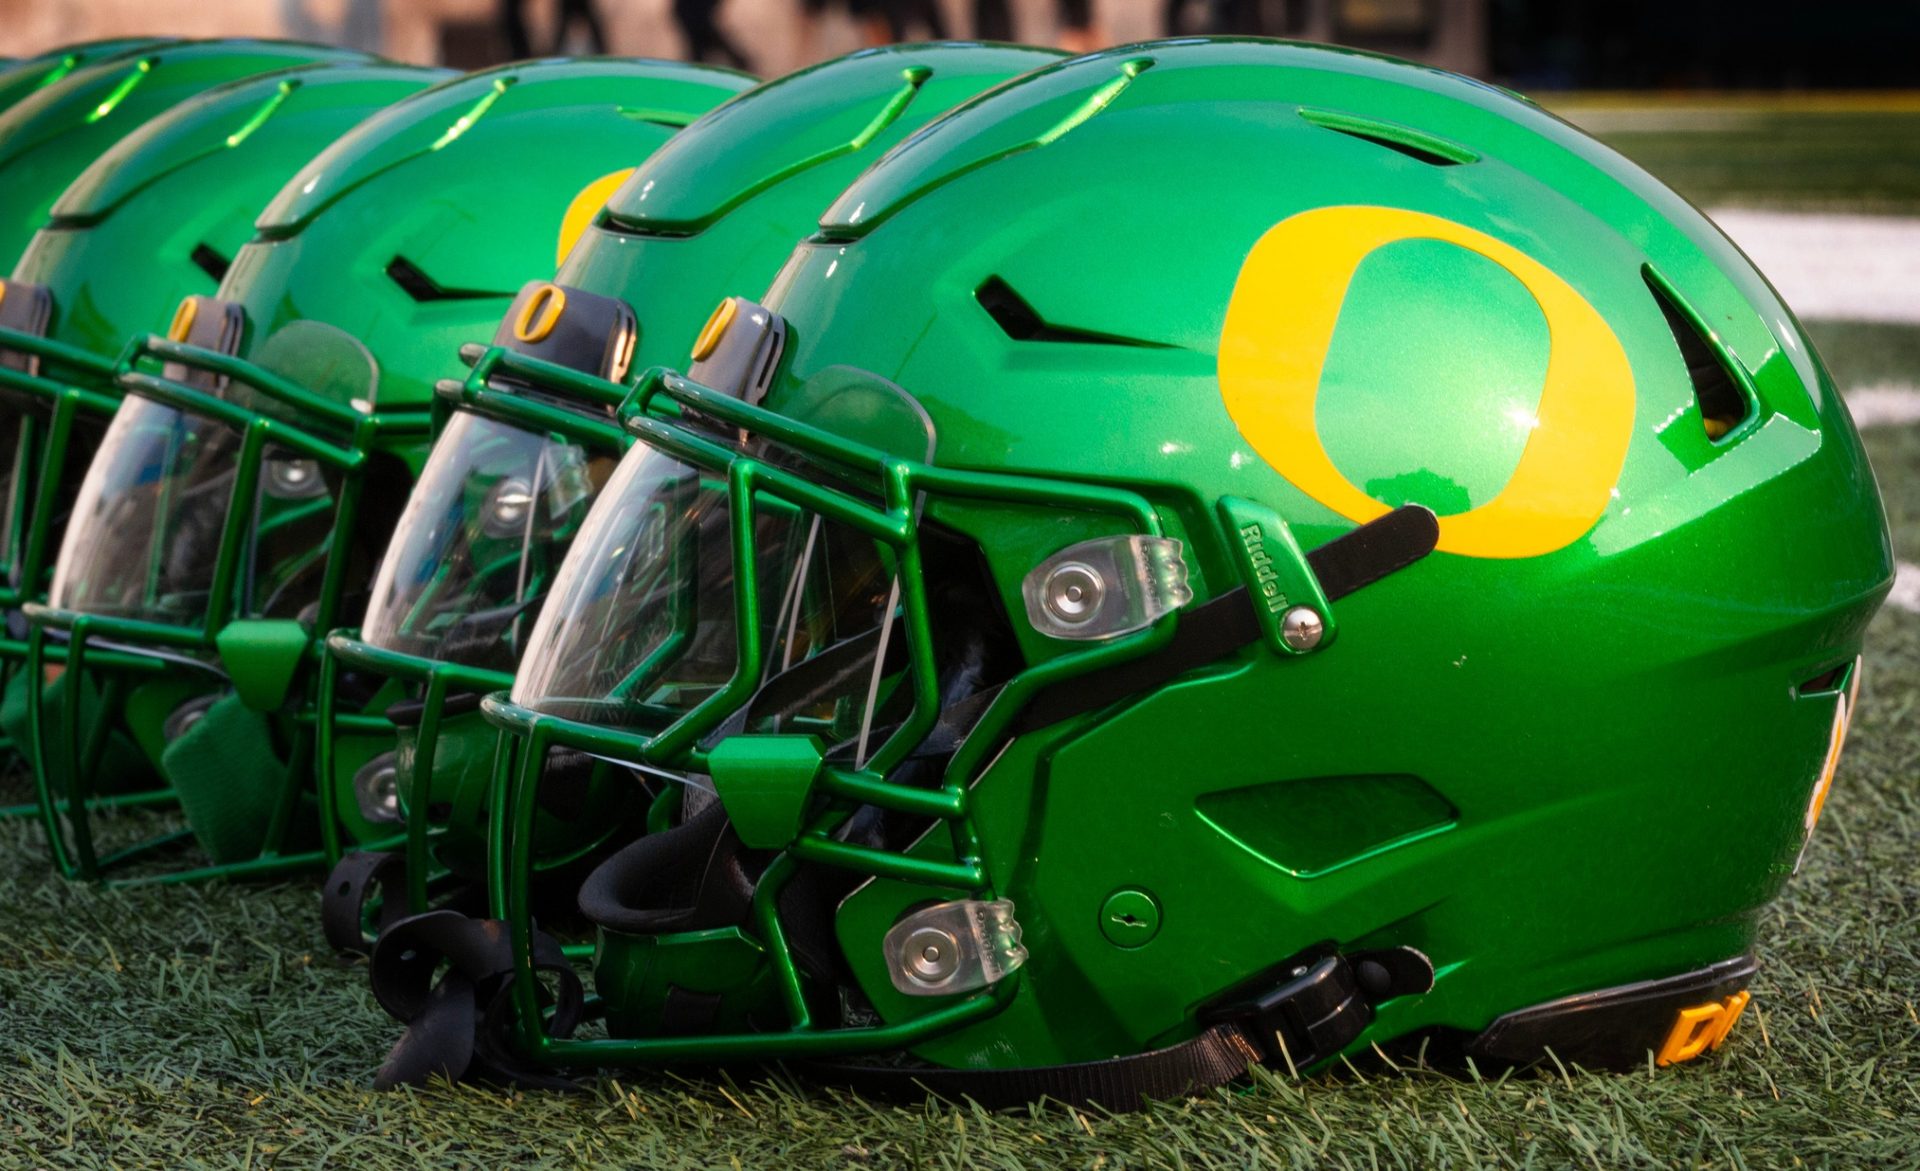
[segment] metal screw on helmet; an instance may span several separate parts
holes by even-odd
[[[326,494],[326,484],[317,461],[312,459],[278,458],[266,461],[267,494],[277,499],[289,500],[315,498]]]
[[[218,695],[206,695],[189,700],[176,707],[162,723],[162,735],[164,740],[170,743],[182,736],[203,718],[207,710],[217,699]]]
[[[398,794],[399,777],[395,753],[384,753],[372,759],[356,771],[352,779],[352,786],[356,802],[363,817],[370,822],[382,824],[399,823],[402,819]]]
[[[1088,620],[1097,613],[1106,588],[1097,571],[1080,562],[1068,562],[1055,568],[1044,581],[1042,603],[1049,614],[1063,624],[1076,626]]]
[[[1290,609],[1282,618],[1282,636],[1287,645],[1297,651],[1309,651],[1318,646],[1324,634],[1325,626],[1319,614],[1310,608],[1302,606]]]
[[[1013,904],[1007,900],[959,900],[927,906],[901,919],[887,934],[882,944],[892,982],[898,991],[912,996],[937,996],[976,990],[994,984],[1025,962],[1028,953],[1021,943],[1021,928],[1013,916]]]
[[[1035,630],[1051,638],[1080,641],[1112,638],[1148,627],[1166,613],[1186,604],[1193,596],[1180,540],[1132,533],[1083,541],[1057,552],[1032,569],[1021,584],[1028,620]]]
[[[909,975],[918,982],[931,985],[939,984],[952,977],[957,969],[959,960],[959,941],[949,932],[938,927],[928,926],[915,930],[908,938],[904,950]]]
[[[490,493],[484,507],[482,524],[487,534],[494,537],[505,537],[519,533],[534,502],[531,488],[525,480],[515,477],[500,480]]]

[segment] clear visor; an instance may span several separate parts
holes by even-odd
[[[517,704],[558,717],[599,725],[658,731],[722,689],[735,675],[746,636],[762,651],[756,698],[729,723],[732,730],[815,733],[832,745],[863,738],[875,725],[889,723],[903,700],[905,649],[901,629],[891,619],[899,600],[890,552],[870,537],[764,494],[755,496],[752,535],[758,615],[756,629],[742,632],[735,617],[739,583],[725,479],[640,443],[628,451],[575,542],[536,626],[511,694]]]
[[[436,442],[381,564],[361,633],[367,642],[395,651],[501,671],[513,670],[561,563],[596,494],[613,472],[614,457],[465,410],[455,413]]]
[[[237,491],[244,437],[234,426],[135,393],[117,411],[79,489],[57,564],[49,599],[56,609],[189,626],[207,620],[218,568],[226,559],[234,561],[238,615],[265,618],[300,618],[320,597],[343,478],[317,460],[267,442],[253,480]],[[375,379],[370,357],[359,361],[357,376],[345,373],[341,355],[367,353],[353,338],[316,322],[300,322],[295,341],[338,335],[341,344],[302,347],[271,338],[260,348],[259,367],[299,385],[339,396],[353,383],[356,399],[371,399]],[[272,397],[233,381],[213,387],[215,395],[257,409]],[[231,550],[223,540],[235,504],[248,512]],[[298,418],[289,407],[278,403],[272,413],[283,418]]]

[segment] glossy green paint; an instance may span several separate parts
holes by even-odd
[[[932,612],[919,534],[922,511],[936,498],[1102,515],[1111,531],[1162,535],[1151,503],[1134,493],[1100,485],[940,468],[745,403],[734,397],[655,370],[636,389],[626,427],[649,446],[724,478],[728,488],[735,570],[734,625],[738,633],[735,670],[728,682],[653,733],[603,728],[541,713],[495,694],[480,708],[490,721],[524,741],[506,762],[513,770],[493,822],[494,869],[505,876],[495,902],[507,920],[521,977],[514,992],[521,1045],[536,1061],[632,1064],[741,1057],[824,1057],[914,1045],[1000,1012],[1019,988],[1017,978],[882,1026],[841,1027],[813,1019],[809,984],[785,937],[778,901],[799,863],[816,863],[910,884],[918,897],[991,897],[971,823],[968,785],[1014,714],[1041,687],[1155,651],[1174,634],[1171,614],[1143,631],[1071,651],[1010,681],[933,789],[894,783],[891,777],[934,726],[939,704]],[[710,773],[713,753],[700,745],[757,690],[764,668],[768,630],[751,517],[763,508],[800,508],[874,539],[898,567],[907,669],[900,687],[912,707],[859,764],[820,764],[812,783],[829,800],[806,813],[805,826],[756,884],[750,926],[766,953],[766,967],[755,980],[682,984],[683,988],[751,1000],[722,1006],[729,1022],[761,1008],[769,981],[790,1027],[787,1032],[734,1032],[708,1036],[557,1040],[545,1034],[532,981],[531,834],[542,763],[555,745],[671,769]],[[934,822],[928,838],[945,844],[949,857],[914,857],[839,839],[834,834],[860,804]],[[731,745],[734,789],[793,787],[790,748],[760,754],[749,745]],[[648,949],[604,931],[602,946],[616,957],[601,965],[619,987],[646,987]],[[480,362],[514,374],[566,383],[587,380],[566,369],[494,348]],[[765,455],[750,455],[676,422],[689,408],[726,429],[737,428],[770,445]],[[781,449],[839,468],[847,483],[828,487],[792,470]],[[649,1021],[655,1005],[611,1008],[609,1020]],[[844,385],[845,373],[836,368],[811,382]],[[603,497],[599,509],[620,509],[626,502]],[[786,388],[804,402],[810,387]],[[694,941],[671,933],[657,942]]]
[[[1340,640],[1309,656],[1251,647],[1145,695],[1005,742],[997,732],[1034,680],[1067,678],[1103,652],[1040,647],[1021,635],[1029,663],[947,768],[947,822],[894,858],[867,857],[822,835],[831,804],[762,880],[777,890],[790,861],[822,861],[874,876],[837,908],[837,936],[880,1026],[837,1030],[812,1018],[763,898],[752,923],[783,986],[790,1031],[602,1043],[542,1037],[530,988],[520,1001],[524,1047],[545,1059],[620,1063],[909,1047],[943,1066],[1015,1066],[1098,1059],[1183,1039],[1210,998],[1310,945],[1419,947],[1439,972],[1431,993],[1387,1002],[1355,1048],[1433,1028],[1475,1033],[1503,1013],[1569,994],[1690,971],[1748,950],[1758,914],[1792,872],[1806,810],[1864,628],[1892,579],[1879,494],[1845,408],[1798,325],[1756,271],[1705,218],[1631,164],[1523,100],[1434,70],[1320,47],[1232,41],[1129,46],[1029,74],[916,136],[847,189],[763,298],[791,327],[783,376],[760,413],[668,383],[666,393],[777,442],[824,453],[834,440],[780,414],[823,369],[849,364],[894,381],[916,397],[938,429],[937,467],[908,469],[842,451],[837,466],[880,466],[888,503],[899,504],[901,475],[928,488],[923,522],[978,539],[1012,615],[1025,565],[992,556],[1032,530],[938,491],[983,476],[1089,485],[1152,503],[1139,527],[1183,538],[1199,602],[1245,583],[1217,502],[1233,496],[1274,510],[1308,550],[1353,528],[1255,452],[1224,406],[1215,367],[1229,298],[1252,246],[1274,224],[1313,208],[1364,204],[1421,211],[1474,228],[1548,267],[1605,317],[1635,379],[1631,438],[1613,496],[1590,531],[1553,552],[1517,559],[1438,553],[1337,603]],[[1334,382],[1322,383],[1318,414],[1363,488],[1454,514],[1513,469],[1512,414],[1538,405],[1541,339],[1525,324],[1459,316],[1514,303],[1508,274],[1424,247],[1389,248],[1362,274]],[[919,902],[969,893],[1011,898],[1032,958],[991,995],[920,1001],[892,991],[879,945],[884,930]],[[627,758],[697,767],[692,741],[744,695],[726,695],[653,738],[563,725],[495,697],[482,710],[537,745],[578,742]],[[1715,442],[1653,287],[1666,289],[1751,401],[1751,418]],[[632,421],[647,442],[730,468],[737,497],[760,488],[827,512],[829,504],[751,461],[723,457],[651,414]],[[1107,341],[1012,339],[973,297],[993,277],[1007,283],[1052,327]],[[1118,947],[1101,927],[1101,909],[1119,887],[1153,892],[1161,927],[1143,947]],[[1338,847],[1290,857],[1265,821],[1290,815],[1344,828]],[[901,551],[907,621],[915,621],[911,523],[833,511]],[[909,790],[827,768],[822,791],[888,807]],[[1393,340],[1380,377],[1422,381],[1393,395],[1362,379],[1364,337]],[[1415,459],[1399,433],[1370,448],[1365,418],[1433,438],[1432,454]],[[1399,336],[1381,323],[1391,304],[1425,307]],[[518,949],[530,939],[523,902],[511,918]],[[1443,271],[1454,285],[1441,305],[1425,284]],[[524,768],[514,810],[532,809]]]
[[[295,680],[313,650],[311,636],[298,620],[286,619],[237,618],[222,625],[215,634],[215,647],[220,660],[227,668],[229,682],[235,694],[252,709],[272,712],[285,704]]]
[[[821,211],[858,172],[940,113],[1021,72],[1061,58],[1048,50],[968,44],[927,44],[861,51],[753,88],[713,110],[669,141],[626,181],[571,251],[554,279],[568,287],[624,300],[635,313],[638,329],[631,370],[682,363],[709,312],[725,294],[764,286]],[[585,435],[577,413],[544,405],[489,383],[489,367],[477,369],[451,404],[535,430],[546,430],[613,455],[626,449],[626,434]],[[448,664],[412,659],[364,643],[354,631],[340,631],[329,642],[330,653],[361,672],[382,672],[402,661],[405,677],[419,686]],[[626,387],[587,381],[564,381],[518,376],[555,402],[602,411],[620,403]],[[459,825],[409,826],[409,840],[466,858],[478,853],[485,824],[478,818]],[[587,845],[578,832],[543,822],[533,865],[540,870],[577,857]],[[492,745],[493,729],[465,721],[440,733],[468,738],[452,755],[466,761],[478,744]],[[369,152],[347,164],[356,172],[375,169],[386,154]],[[277,206],[275,222],[296,222],[306,204]],[[425,874],[425,858],[411,857],[409,875]],[[409,806],[410,820],[427,817],[427,803]],[[447,799],[458,809],[474,803],[456,795]],[[511,681],[502,677],[483,689],[498,690]]]
[[[358,594],[393,525],[427,447],[433,382],[458,369],[457,346],[486,335],[526,277],[551,271],[564,212],[588,184],[643,159],[681,125],[747,84],[739,75],[679,64],[606,59],[533,61],[449,80],[401,102],[336,141],[292,177],[272,207],[316,201],[296,218],[261,217],[266,227],[237,253],[216,295],[243,312],[246,326],[234,357],[149,335],[129,348],[115,368],[121,390],[233,427],[243,436],[235,480],[250,485],[269,446],[318,463],[332,493],[331,533],[316,550],[321,575],[314,604],[298,615],[311,641],[309,667],[292,681],[285,705],[264,714],[281,732],[290,791],[313,786],[313,663],[324,632],[357,617]],[[245,645],[219,646],[222,629],[247,616],[241,569],[249,543],[249,504],[226,513],[205,614],[188,623],[139,620],[31,605],[33,655],[44,656],[47,630],[69,630],[74,645],[109,634],[141,670],[151,662],[139,647],[173,647],[217,665],[235,678],[270,674],[274,665],[234,661],[252,654]],[[269,835],[259,860],[168,874],[173,880],[216,873],[257,874],[318,865],[325,852],[285,850],[297,825]],[[164,363],[233,381],[217,394],[188,385],[162,369]],[[439,288],[416,297],[388,270],[400,259]],[[77,848],[65,869],[93,877],[100,860]],[[43,777],[48,793],[87,787],[84,777]],[[491,93],[484,118],[465,117]],[[394,698],[377,693],[364,702],[382,708]],[[378,835],[348,809],[356,829]],[[273,127],[275,112],[248,139]]]
[[[1755,271],[1707,221],[1635,167],[1531,106],[1458,78],[1360,55],[1293,47],[1231,43],[1107,53],[1026,80],[905,148],[841,197],[822,231],[845,241],[797,254],[774,298],[803,337],[796,372],[829,360],[867,365],[915,392],[941,428],[943,461],[1127,482],[1182,518],[1204,598],[1236,582],[1208,506],[1231,494],[1275,508],[1310,549],[1350,527],[1253,453],[1221,406],[1212,360],[1240,262],[1267,227],[1310,207],[1359,202],[1425,210],[1506,240],[1558,273],[1604,314],[1631,358],[1637,418],[1615,502],[1587,536],[1552,555],[1509,562],[1440,554],[1337,605],[1343,636],[1324,653],[1286,660],[1252,651],[1098,720],[1048,731],[1031,760],[1004,758],[975,788],[978,828],[994,887],[1015,901],[1033,953],[1020,999],[996,1021],[927,1051],[935,1060],[966,1065],[1011,1046],[1027,1064],[1140,1048],[1190,1032],[1194,1005],[1311,941],[1421,946],[1443,973],[1430,995],[1387,1005],[1362,1043],[1436,1025],[1474,1031],[1502,1012],[1569,993],[1687,970],[1745,950],[1755,915],[1788,874],[1833,713],[1833,693],[1796,696],[1796,685],[1852,658],[1891,569],[1878,497],[1849,419],[1797,325]],[[1455,826],[1305,879],[1240,844],[1197,812],[1210,793],[1392,775],[1415,775],[1460,813]],[[1438,409],[1421,410],[1423,385],[1393,400],[1396,427],[1435,436],[1432,476],[1501,482],[1517,455],[1489,412],[1532,408],[1541,370],[1538,337],[1478,325],[1449,334],[1420,322],[1404,332],[1422,346],[1384,359],[1443,381],[1461,364],[1489,371]],[[1705,319],[1761,392],[1760,424],[1730,446],[1707,441],[1679,354],[1641,273],[1650,264]],[[1008,344],[983,316],[945,307],[992,274],[1010,282],[1048,322],[1165,344],[1165,351]],[[1478,158],[1436,167],[1299,116],[1302,107],[1420,129]],[[1164,927],[1151,946],[1118,956],[1091,911],[1122,880],[1156,892]],[[1427,303],[1418,265],[1363,272],[1358,304]],[[1452,305],[1501,304],[1512,278],[1462,263],[1450,268]],[[868,990],[884,979],[876,953],[849,944]],[[950,247],[935,259],[909,243],[935,223]],[[1089,432],[1125,385],[1127,423]],[[937,318],[949,344],[900,345]],[[1319,416],[1359,408],[1323,385]],[[1462,503],[1413,489],[1407,497],[1451,513]],[[1151,173],[1093,160],[1153,156]]]
[[[868,50],[824,63],[764,84],[717,109],[677,138],[616,191],[602,216],[570,253],[557,278],[561,283],[627,299],[641,324],[633,370],[659,364],[681,366],[708,315],[725,295],[760,291],[840,190],[883,154],[942,113],[1003,81],[1061,57],[1047,50],[961,44],[929,44]]]
[[[150,37],[130,37],[105,39],[64,46],[33,57],[8,62],[0,72],[0,111],[48,86],[55,84],[77,69],[104,60],[171,44],[172,38]]]
[[[129,54],[108,57],[85,64],[0,113],[0,263],[12,263],[47,219],[50,208],[66,187],[115,142],[178,103],[221,84],[249,76],[311,63],[368,63],[368,55],[356,51],[288,42],[245,40],[162,42]]]
[[[706,764],[717,794],[727,810],[728,817],[743,844],[752,849],[778,849],[797,838],[805,823],[805,814],[823,763],[823,747],[817,737],[788,735],[725,737],[709,751]]]

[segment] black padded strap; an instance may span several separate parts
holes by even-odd
[[[1014,723],[1015,732],[1031,731],[1150,690],[1186,672],[1220,660],[1263,637],[1252,603],[1245,586],[1230,590],[1181,614],[1173,640],[1159,651],[1105,670],[1063,681],[1039,693]],[[1329,601],[1337,601],[1424,557],[1434,549],[1438,536],[1437,520],[1431,510],[1408,504],[1313,550],[1305,556]]]
[[[418,726],[423,719],[425,708],[424,700],[418,699],[403,699],[390,704],[383,714],[388,721],[399,727]],[[442,719],[478,710],[485,693],[478,691],[449,692],[445,697],[440,714]]]
[[[723,805],[716,800],[672,828],[642,835],[598,864],[581,885],[577,897],[579,909],[596,927],[626,934],[645,935],[733,926],[745,921],[755,885],[738,838],[732,831]]]
[[[1359,1037],[1374,1018],[1374,1005],[1394,997],[1423,994],[1433,986],[1433,966],[1426,956],[1413,948],[1397,947],[1342,954],[1324,946],[1299,954],[1226,994],[1216,1008],[1202,1016],[1202,1031],[1189,1040],[1162,1049],[1097,1061],[1024,1069],[954,1069],[828,1064],[817,1067],[859,1087],[884,1091],[915,1087],[948,1096],[966,1096],[988,1107],[1032,1102],[1043,1096],[1074,1105],[1097,1105],[1113,1110],[1137,1110],[1149,1099],[1179,1098],[1232,1082],[1256,1064],[1295,1072],[1339,1053]]]
[[[406,864],[404,854],[386,851],[352,851],[344,855],[329,874],[322,892],[322,926],[327,942],[339,954],[367,954],[371,945],[365,930],[366,905],[377,890],[386,893],[375,934],[405,916]]]

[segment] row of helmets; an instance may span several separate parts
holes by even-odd
[[[1827,793],[1857,695],[1862,632],[1892,578],[1882,505],[1846,409],[1789,311],[1712,223],[1636,167],[1515,94],[1386,58],[1272,41],[1165,41],[1081,56],[974,43],[864,51],[774,81],[658,60],[539,60],[461,76],[298,43],[129,40],[74,47],[0,72],[0,415],[5,419],[3,725],[62,875],[108,881],[265,878],[328,869],[321,922],[336,948],[366,952],[377,1000],[407,1026],[379,1081],[472,1076],[544,1085],[582,1067],[794,1059],[870,1084],[1125,1106],[1394,1043],[1490,1062],[1674,1063],[1719,1048],[1748,997],[1756,919],[1795,867]]]

